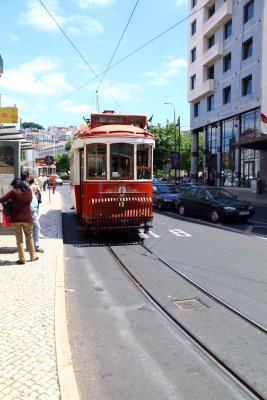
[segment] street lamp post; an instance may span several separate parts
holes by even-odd
[[[176,146],[176,113],[175,108],[173,104],[169,102],[166,102],[163,104],[170,105],[173,107],[174,117],[174,151],[176,152],[177,147]],[[179,141],[178,145],[179,145],[178,149],[179,155],[179,162],[178,166],[179,166],[178,172],[179,184],[180,182],[180,115],[178,119],[179,137]],[[175,169],[175,179],[177,175],[177,169]]]

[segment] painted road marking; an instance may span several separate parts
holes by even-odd
[[[152,236],[156,238],[160,238],[160,236],[156,234],[152,231],[150,230],[149,232]]]
[[[179,237],[192,237],[192,235],[183,231],[179,229],[172,229],[174,230],[170,230],[168,231]]]

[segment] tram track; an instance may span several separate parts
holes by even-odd
[[[155,257],[168,268],[172,270],[173,272],[181,277],[190,284],[205,295],[233,313],[239,317],[243,320],[247,322],[263,333],[267,334],[267,328],[252,319],[237,309],[227,303],[218,297],[214,294],[207,290],[202,286],[201,286],[193,280],[180,271],[155,253],[146,246],[140,240],[140,245],[148,252]]]
[[[155,307],[155,308],[188,338],[192,342],[196,345],[198,349],[234,382],[240,388],[253,399],[266,400],[267,398],[261,393],[234,368],[230,366],[214,351],[190,329],[182,322],[178,320],[175,316],[152,292],[142,281],[126,264],[112,245],[105,246],[119,267],[123,272],[130,279],[133,284]],[[220,299],[200,286],[185,275],[176,269],[152,251],[146,247],[143,243],[139,243],[141,247],[152,255],[157,260],[191,285],[210,299],[232,313],[243,321],[264,334],[266,334],[267,332],[266,328],[262,326]]]

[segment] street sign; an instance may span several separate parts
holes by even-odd
[[[47,165],[52,165],[54,162],[54,158],[51,156],[46,156],[44,159],[44,163]]]
[[[0,107],[0,123],[18,123],[18,108],[16,107]]]

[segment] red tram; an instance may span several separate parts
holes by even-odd
[[[144,232],[148,232],[152,222],[152,193],[153,161],[153,149],[155,145],[155,139],[152,133],[148,131],[146,116],[140,115],[129,115],[115,114],[111,110],[100,113],[91,114],[91,120],[86,124],[82,125],[74,137],[71,150],[71,165],[70,169],[71,185],[71,194],[74,207],[77,213],[86,222],[89,229],[95,231],[117,229],[131,229],[144,228]]]

